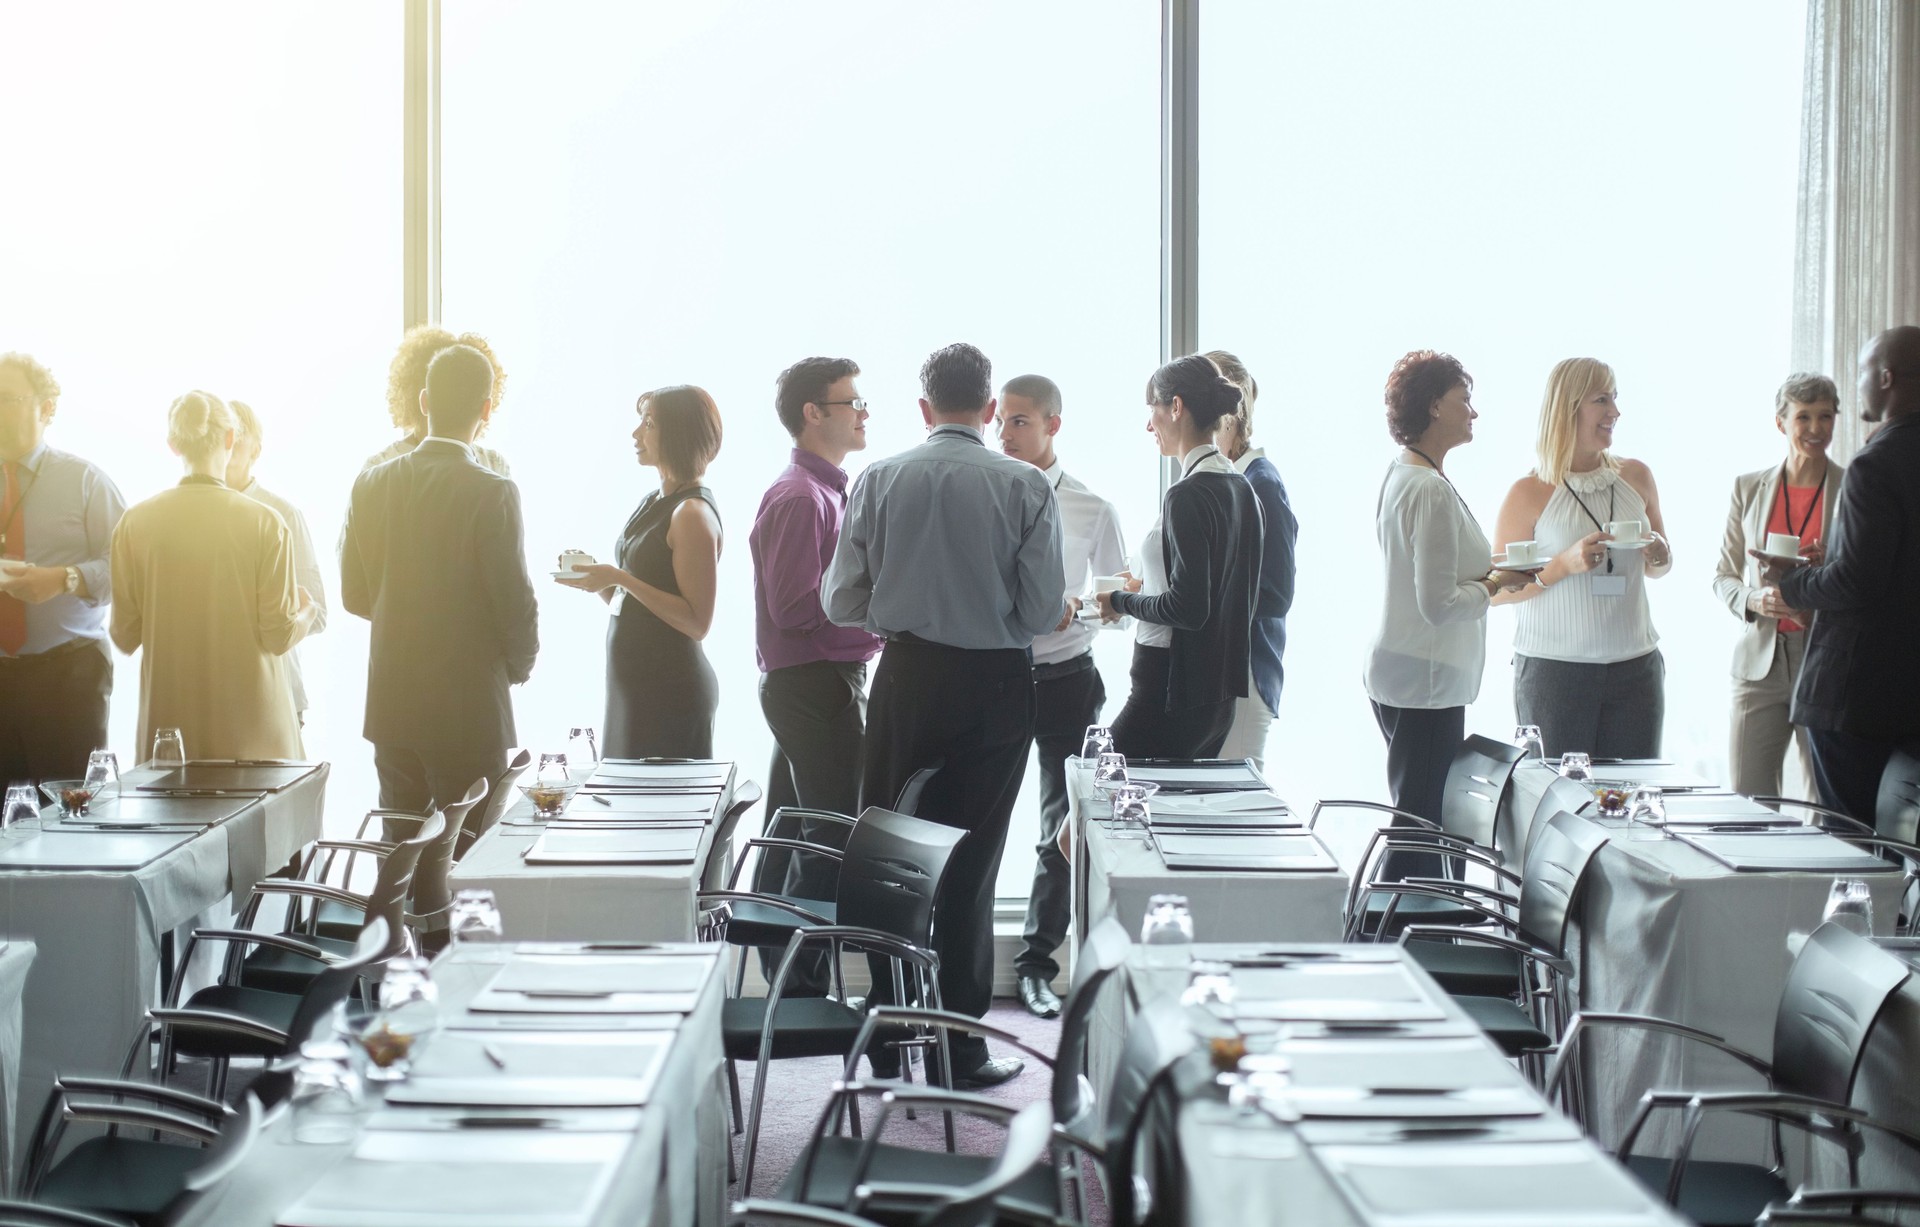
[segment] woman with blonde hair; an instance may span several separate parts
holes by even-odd
[[[429,433],[422,403],[428,366],[436,355],[455,344],[469,346],[484,354],[494,370],[492,405],[497,415],[507,376],[486,340],[474,332],[455,334],[439,326],[423,325],[409,329],[390,363],[386,392],[387,410],[395,428],[401,431],[401,437],[364,461],[363,471],[412,451]],[[477,463],[501,476],[511,476],[506,460],[496,451],[476,444],[471,449]]]
[[[1668,573],[1673,563],[1653,474],[1644,462],[1618,457],[1610,451],[1620,412],[1613,369],[1594,358],[1562,360],[1550,374],[1540,413],[1536,468],[1512,486],[1495,522],[1499,549],[1519,540],[1536,542],[1536,556],[1549,560],[1530,586],[1497,596],[1495,604],[1520,604],[1515,641],[1515,705],[1519,723],[1539,726],[1548,756],[1576,750],[1607,758],[1654,758],[1660,753],[1664,715],[1664,665],[1650,615],[1644,582]]]
[[[187,469],[180,484],[130,508],[118,523],[111,545],[111,638],[124,653],[142,652],[138,752],[143,758],[157,728],[178,728],[192,758],[300,758],[304,753],[283,657],[308,633],[317,612],[308,592],[296,584],[291,535],[276,511],[226,486],[223,480],[236,445],[237,421],[228,405],[208,392],[194,391],[177,398],[168,412],[168,444]]]

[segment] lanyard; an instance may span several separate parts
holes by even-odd
[[[1798,538],[1803,539],[1815,511],[1819,506],[1824,493],[1824,486],[1828,470],[1824,458],[1821,478],[1814,488],[1815,492],[1808,504],[1806,511],[1797,529],[1793,523],[1793,515],[1788,488],[1785,461],[1782,465],[1779,484],[1779,499],[1784,505],[1784,518],[1788,528]]]
[[[1597,530],[1606,532],[1605,524],[1597,518],[1591,510],[1573,489],[1570,483],[1563,483],[1569,495],[1595,525]],[[1617,480],[1609,485],[1609,522],[1615,517],[1615,501],[1618,485]],[[1607,552],[1607,571],[1610,575],[1614,570],[1613,552],[1610,548]]]
[[[1422,451],[1410,445],[1404,445],[1407,451],[1411,452],[1427,463],[1455,495],[1456,499],[1466,512],[1470,520],[1478,527],[1478,522],[1470,506],[1440,469],[1440,466]]]
[[[1184,467],[1181,476],[1182,481],[1193,472],[1195,468],[1209,458],[1220,454],[1217,447],[1209,445],[1205,452],[1195,458],[1190,465]]]

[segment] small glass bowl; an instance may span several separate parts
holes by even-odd
[[[91,784],[79,779],[44,781],[40,786],[41,790],[58,808],[60,815],[64,818],[72,818],[86,813],[90,804],[102,791],[103,783]]]
[[[519,789],[531,802],[538,817],[549,819],[562,815],[582,786],[580,782],[569,781],[564,783],[550,782],[540,782],[518,785]]]

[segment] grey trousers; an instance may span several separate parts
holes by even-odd
[[[1517,722],[1540,726],[1546,755],[1551,759],[1569,751],[1584,751],[1597,758],[1654,758],[1660,754],[1664,719],[1664,660],[1657,649],[1643,656],[1609,664],[1566,662],[1516,655],[1514,681]]]
[[[1790,741],[1796,743],[1805,780],[1811,789],[1814,777],[1810,745],[1806,729],[1790,724],[1789,713],[1793,689],[1800,675],[1805,648],[1806,632],[1777,633],[1772,665],[1766,677],[1756,681],[1732,680],[1730,753],[1731,788],[1749,796],[1782,796],[1784,758]]]

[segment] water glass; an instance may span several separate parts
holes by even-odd
[[[1220,1020],[1230,1020],[1234,1017],[1237,988],[1233,982],[1231,964],[1215,961],[1196,961],[1191,964],[1188,986],[1181,998],[1182,1006],[1203,1008]]]
[[[1837,879],[1832,883],[1823,915],[1823,922],[1833,922],[1863,937],[1872,937],[1872,901],[1869,886],[1865,881],[1857,879]]]
[[[353,1067],[350,1048],[338,1039],[308,1041],[302,1045],[290,1097],[293,1140],[301,1144],[338,1145],[351,1141],[358,1133],[357,1119],[364,1097],[363,1081]]]
[[[1591,759],[1589,754],[1584,752],[1570,751],[1562,754],[1558,772],[1565,778],[1578,782],[1591,783],[1593,778],[1591,770]]]
[[[561,786],[572,782],[567,753],[541,753],[536,771],[535,778],[536,785]]]
[[[595,728],[590,727],[573,727],[568,730],[567,755],[572,762],[582,764],[598,764],[599,758]]]
[[[1640,785],[1633,789],[1628,799],[1628,810],[1627,817],[1629,822],[1641,822],[1651,826],[1664,827],[1667,819],[1662,790],[1658,787],[1650,785]]]
[[[1085,760],[1098,760],[1103,754],[1113,751],[1113,736],[1110,727],[1098,725],[1089,725],[1085,731],[1079,757]]]
[[[1149,840],[1150,798],[1157,790],[1157,785],[1150,782],[1127,782],[1114,787],[1110,797],[1112,819],[1111,833],[1115,838]]]
[[[457,891],[451,904],[449,926],[451,941],[456,946],[472,943],[497,943],[503,939],[502,920],[494,893],[490,888],[471,888]]]
[[[1536,725],[1524,724],[1516,727],[1512,740],[1523,751],[1523,761],[1545,762],[1546,757],[1541,729]]]
[[[1143,922],[1140,943],[1146,947],[1144,958],[1148,966],[1160,968],[1183,966],[1190,961],[1194,930],[1187,897],[1183,895],[1163,894],[1151,896]]]
[[[1106,791],[1128,782],[1127,766],[1125,756],[1117,752],[1109,751],[1100,754],[1097,759],[1093,778],[1094,786],[1097,790]]]
[[[164,770],[183,767],[187,761],[183,735],[179,728],[160,728],[155,731],[149,765],[157,769]]]
[[[116,754],[110,750],[100,749],[90,753],[84,780],[97,798],[112,802],[121,796],[121,783]]]
[[[8,786],[5,796],[4,814],[0,816],[0,832],[7,836],[28,834],[41,828],[40,813],[41,804],[37,788],[32,784],[14,784]]]

